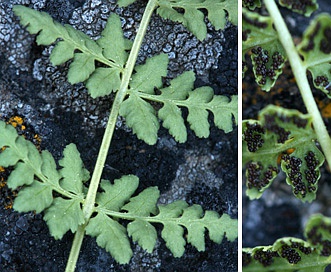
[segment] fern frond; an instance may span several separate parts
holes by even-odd
[[[0,120],[0,147],[4,147],[4,151],[0,152],[0,165],[4,167],[14,166],[14,170],[10,174],[7,181],[8,187],[12,189],[16,189],[22,185],[14,201],[13,208],[20,212],[36,211],[38,213],[44,211],[45,215],[44,219],[47,223],[53,236],[57,239],[61,238],[69,229],[76,231],[77,227],[84,222],[83,214],[80,206],[84,198],[83,189],[83,182],[89,179],[89,172],[84,168],[76,146],[72,144],[66,147],[64,151],[64,157],[59,163],[62,168],[58,170],[53,157],[48,151],[44,151],[40,154],[36,147],[22,136],[19,136],[14,128]],[[60,194],[66,198],[59,197],[53,198],[54,191]]]
[[[164,54],[151,58],[145,65],[139,66],[139,72],[143,75],[144,81],[133,81],[133,85],[128,92],[129,98],[122,103],[119,114],[126,118],[127,125],[132,128],[134,133],[136,133],[138,138],[143,140],[149,144],[155,144],[159,127],[157,116],[163,121],[163,126],[168,129],[170,134],[179,142],[185,142],[187,138],[187,133],[184,119],[182,115],[181,107],[186,107],[189,112],[187,119],[191,128],[198,137],[208,137],[210,125],[208,120],[209,112],[213,113],[215,125],[226,132],[232,131],[233,123],[237,123],[238,116],[237,109],[238,99],[236,95],[229,97],[218,95],[214,95],[213,90],[209,87],[201,87],[193,90],[194,86],[195,77],[193,72],[186,72],[171,81],[169,87],[161,88],[159,94],[155,94],[154,86],[160,88],[162,83],[161,78],[166,70],[167,62]],[[148,103],[144,100],[158,102],[164,105],[158,112]],[[155,75],[151,71],[157,71]],[[155,79],[150,79],[155,76]]]
[[[75,29],[69,25],[62,25],[54,20],[46,13],[37,11],[21,6],[14,6],[13,10],[16,15],[20,17],[22,25],[27,27],[27,30],[32,34],[37,34],[37,43],[41,45],[46,45],[55,44],[50,57],[51,62],[55,65],[59,65],[73,58],[73,62],[70,65],[68,73],[68,81],[73,84],[86,81],[86,85],[92,97],[96,97],[106,95],[117,90],[120,86],[121,78],[128,55],[127,51],[131,49],[131,42],[123,36],[120,19],[118,15],[112,14],[108,19],[105,29],[101,32],[101,37],[95,42],[88,36],[82,32]],[[102,67],[96,68],[96,62],[108,67]]]
[[[35,176],[36,176],[43,181],[48,183],[53,186],[58,186],[60,175],[56,172],[55,179],[50,182],[43,172],[44,170],[48,174],[56,171],[55,163],[49,153],[44,153],[41,155],[35,146],[30,142],[24,139],[24,137],[18,135],[14,127],[11,126],[0,120],[0,147],[6,147],[0,154],[0,165],[4,167],[15,166],[15,167],[8,179],[8,188],[15,189],[20,186],[33,184]],[[45,167],[42,167],[43,163]]]
[[[260,246],[253,248],[244,248],[242,253],[243,265],[243,271],[246,272],[252,271],[256,272],[263,271],[296,271],[303,272],[308,271],[323,272],[330,262],[330,254],[331,222],[330,218],[318,214],[310,217],[306,225],[304,234],[306,238],[306,241],[301,239],[289,237],[278,239],[272,246]]]
[[[135,197],[130,197],[137,186],[138,179],[133,176],[123,176],[120,180],[115,180],[114,185],[109,184],[109,181],[103,181],[104,192],[98,194],[97,201],[98,205],[96,209],[97,216],[91,219],[87,226],[87,234],[97,238],[97,243],[101,246],[106,248],[119,263],[128,263],[133,252],[129,246],[128,235],[144,249],[151,253],[155,246],[157,237],[157,233],[153,224],[157,223],[163,225],[163,229],[161,235],[165,241],[167,246],[176,258],[182,256],[185,250],[186,240],[200,251],[205,250],[205,232],[207,229],[211,240],[217,243],[221,242],[225,235],[232,242],[237,236],[237,220],[231,219],[228,215],[224,214],[220,217],[216,212],[210,211],[204,212],[199,205],[190,206],[184,201],[176,201],[167,205],[156,205],[160,194],[156,187],[151,187],[144,190]],[[127,232],[117,221],[118,217],[124,219],[131,221],[127,226]],[[128,193],[122,196],[121,193],[122,182],[129,188]],[[187,240],[184,236],[185,228],[187,232]],[[116,238],[112,238],[114,234]]]
[[[327,14],[321,14],[314,19],[304,33],[304,36],[301,43],[298,46],[299,52],[303,58],[304,62],[303,63],[306,68],[311,72],[313,79],[314,86],[322,91],[331,99],[331,65],[330,34],[331,15]]]
[[[220,243],[226,233],[227,238],[232,242],[237,236],[237,221],[224,214],[220,217],[216,212],[210,211],[206,211],[203,215],[203,211],[200,205],[187,206],[186,202],[180,201],[179,202],[175,202],[165,206],[159,206],[160,212],[155,218],[159,220],[163,224],[162,237],[166,242],[167,247],[171,250],[175,257],[181,257],[184,252],[184,247],[186,243],[183,237],[184,231],[184,227],[187,231],[187,242],[193,245],[197,250],[202,251],[205,249],[205,243],[204,239],[205,235],[205,230],[208,230],[210,239],[216,243]]]
[[[243,165],[246,166],[247,190],[247,195],[252,199],[259,198],[262,194],[271,184],[279,172],[278,165],[280,159],[281,169],[286,173],[286,181],[292,188],[294,195],[299,199],[310,202],[315,199],[318,186],[318,181],[320,177],[320,168],[324,161],[324,156],[317,147],[315,142],[317,137],[311,125],[312,119],[309,115],[302,114],[295,110],[289,110],[274,106],[269,106],[260,112],[259,121],[251,120],[244,120],[243,125]]]
[[[159,6],[156,12],[163,18],[182,23],[185,26],[200,40],[206,39],[207,33],[207,29],[206,25],[204,21],[204,13],[200,10],[207,10],[209,20],[216,30],[223,29],[226,23],[226,15],[228,15],[228,21],[236,25],[237,25],[237,9],[238,11],[237,1],[225,1],[203,0],[175,0],[171,1],[167,0],[159,0]],[[184,13],[179,12],[178,10],[184,10]]]

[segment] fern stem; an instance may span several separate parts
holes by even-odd
[[[123,77],[120,88],[116,96],[112,105],[111,111],[100,149],[93,174],[83,209],[85,218],[89,219],[94,209],[95,199],[101,176],[108,152],[115,127],[116,122],[118,117],[120,106],[124,99],[127,94],[127,90],[141,45],[147,29],[147,27],[153,12],[157,4],[157,0],[150,0],[147,5],[138,31],[133,44],[127,63],[126,67],[124,71]]]
[[[153,12],[157,5],[157,0],[149,0],[146,7],[128,59],[124,72],[120,88],[117,93],[111,108],[111,112],[107,124],[100,148],[98,156],[93,173],[86,198],[84,202],[83,210],[85,221],[86,223],[78,229],[75,235],[70,254],[67,264],[67,268],[66,272],[73,272],[76,266],[80,248],[84,237],[85,228],[95,208],[95,203],[96,195],[103,170],[108,153],[111,141],[115,128],[115,126],[119,113],[120,106],[127,94],[128,87],[140,48]]]
[[[74,237],[74,241],[73,241],[69,256],[66,266],[66,268],[65,272],[71,272],[75,271],[76,265],[79,255],[80,250],[85,233],[85,230],[86,224],[78,226],[78,227]]]
[[[317,138],[320,144],[329,166],[331,166],[331,140],[319,110],[313,96],[306,74],[306,69],[301,60],[296,48],[294,44],[290,33],[274,0],[264,0],[265,4],[268,11],[270,15],[273,19],[276,30],[277,30],[279,39],[285,49],[293,72],[295,77],[302,97],[305,105],[308,112],[313,118],[313,125],[316,132]]]

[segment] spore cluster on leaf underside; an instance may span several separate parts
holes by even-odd
[[[263,166],[261,162],[249,162],[247,166],[247,185],[249,189],[256,188],[254,189],[260,190],[268,186],[271,181],[274,177],[279,171],[276,167],[272,166],[271,165],[267,167],[266,171],[263,172]]]
[[[278,51],[274,52],[271,58],[273,60],[270,60],[270,56],[269,52],[261,47],[251,49],[253,54],[252,58],[256,65],[255,70],[256,75],[263,77],[257,82],[261,85],[265,85],[267,81],[267,77],[268,77],[272,80],[274,80],[276,76],[276,71],[279,70],[284,62],[284,58],[282,57]]]
[[[253,258],[259,262],[265,267],[266,267],[272,264],[273,262],[273,258],[278,257],[280,257],[277,251],[268,250],[264,251],[263,249],[260,249],[256,251],[255,250]]]
[[[244,132],[244,140],[246,141],[248,149],[251,152],[255,152],[263,145],[264,141],[261,134],[264,134],[265,132],[264,128],[260,125],[256,123],[251,124],[249,123],[248,122],[246,130]]]
[[[283,241],[280,242],[284,245],[281,246],[281,256],[282,258],[286,258],[289,263],[292,264],[297,264],[300,260],[301,262],[301,257],[298,251],[306,255],[310,254],[312,252],[311,248],[307,247],[306,247],[301,243],[291,241],[291,244],[289,245],[287,244]]]
[[[286,163],[286,168],[288,171],[288,176],[292,185],[294,186],[294,194],[299,194],[300,192],[303,198],[304,196],[305,198],[307,189],[302,179],[301,169],[302,161],[301,159],[296,157],[285,154],[285,155],[282,156],[282,160]],[[311,189],[316,189],[315,187]]]
[[[318,86],[324,87],[326,90],[331,91],[331,85],[329,85],[329,81],[327,77],[323,76],[318,76],[314,79],[314,83]]]
[[[248,266],[252,261],[252,255],[250,253],[243,251],[242,254],[242,261],[243,267]]]
[[[310,247],[305,245],[305,242],[302,240],[298,241],[294,241],[290,238],[289,240],[283,239],[285,240],[276,241],[272,248],[270,247],[262,247],[253,251],[254,252],[249,252],[243,251],[242,258],[244,267],[252,264],[253,259],[266,267],[274,264],[275,258],[281,258],[286,259],[289,264],[297,264],[302,260],[302,256],[308,255],[312,253],[313,249]]]

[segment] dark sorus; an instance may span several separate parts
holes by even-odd
[[[260,125],[256,123],[250,124],[251,123],[247,123],[246,128],[244,132],[244,140],[246,141],[248,149],[251,152],[255,152],[259,149],[258,148],[262,147],[264,140],[262,137],[262,136],[265,132],[263,127]]]
[[[273,258],[278,257],[279,257],[279,255],[276,251],[268,250],[265,251],[262,249],[255,251],[254,255],[254,259],[261,263],[265,268],[273,263]]]

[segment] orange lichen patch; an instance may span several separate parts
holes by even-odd
[[[41,146],[41,138],[38,134],[34,134],[33,139],[34,139],[33,142],[35,146],[36,146],[39,151],[41,151],[40,144]]]
[[[12,201],[11,203],[10,203],[4,206],[6,207],[3,208],[8,209],[12,209],[13,205]]]
[[[1,177],[0,180],[0,189],[6,186],[7,183],[5,182],[3,177]]]
[[[18,116],[14,116],[10,118],[7,123],[12,125],[12,126],[16,128],[18,126],[20,126],[23,131],[26,128],[24,124],[23,126],[24,119],[22,117]]]
[[[16,128],[17,131],[19,135],[23,136],[26,139],[30,141],[36,146],[39,151],[41,151],[40,147],[41,143],[41,138],[38,134],[34,133],[33,129],[28,125],[25,122],[24,118],[16,115],[9,118],[6,123],[11,125]]]

